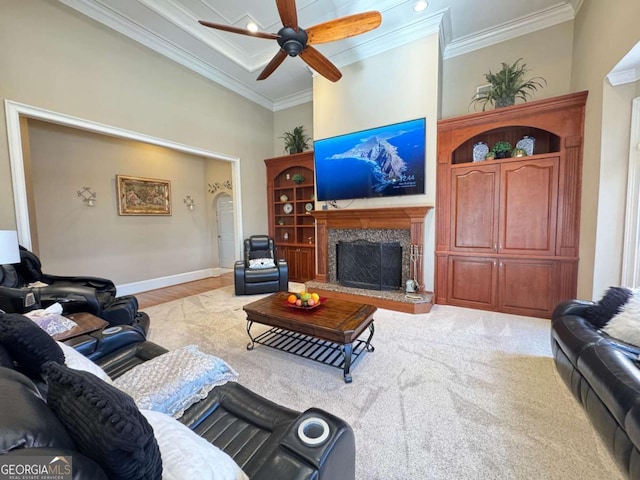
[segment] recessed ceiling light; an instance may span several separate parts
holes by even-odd
[[[256,23],[251,21],[247,23],[246,27],[249,31],[254,33],[258,31],[258,27]]]
[[[417,0],[413,8],[415,12],[421,12],[425,10],[428,6],[428,2],[425,0]]]

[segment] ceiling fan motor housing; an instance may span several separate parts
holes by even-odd
[[[295,57],[307,46],[308,37],[307,33],[304,29],[300,28],[297,31],[289,27],[283,27],[278,33],[279,37],[277,41],[281,48],[290,56]]]

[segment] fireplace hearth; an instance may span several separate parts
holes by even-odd
[[[336,254],[337,258],[336,267],[338,282],[343,286],[375,290],[399,290],[402,286],[402,265],[403,261],[401,244],[397,242],[390,243],[380,242],[371,242],[367,240],[362,239],[348,242],[338,241]]]

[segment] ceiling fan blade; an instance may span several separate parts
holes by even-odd
[[[298,24],[296,4],[295,0],[276,0],[277,9],[282,22],[285,27],[290,27],[297,31],[298,29]]]
[[[337,69],[338,68],[316,49],[308,45],[299,55],[304,61],[318,73],[333,82],[338,81],[342,76],[341,72]]]
[[[325,22],[306,29],[308,36],[308,44],[317,44],[340,40],[365,33],[376,28],[381,24],[382,17],[379,11],[371,11],[348,16]]]
[[[288,55],[282,48],[278,52],[266,66],[256,80],[263,80],[270,76],[281,63],[285,60]]]
[[[230,32],[255,37],[270,39],[278,39],[280,35],[264,32],[252,32],[248,30],[232,26],[220,24],[199,20],[198,22],[202,25],[211,28]]]

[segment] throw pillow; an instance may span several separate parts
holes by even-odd
[[[272,258],[258,258],[254,259],[249,259],[249,269],[258,269],[273,268],[276,266]]]
[[[611,319],[602,329],[602,331],[615,338],[636,346],[640,346],[640,291],[634,290],[627,303],[621,307],[620,312]]]
[[[44,368],[48,384],[47,402],[50,408],[54,411],[73,439],[80,452],[98,463],[112,480],[157,480],[161,478],[162,462],[159,449],[151,427],[129,396],[90,373],[71,369],[50,361]]]
[[[175,419],[163,413],[147,410],[141,410],[142,414],[153,428],[163,461],[163,480],[248,480],[247,476],[229,455],[216,447]]]
[[[51,361],[64,364],[64,354],[55,341],[43,330],[28,318],[20,314],[0,314],[0,342],[7,350],[15,362],[27,373],[33,375],[39,374],[44,363]]]
[[[595,328],[601,328],[607,324],[613,317],[619,313],[621,309],[628,301],[632,294],[630,289],[622,287],[610,287],[605,293],[601,300],[595,305],[587,307],[582,316],[591,323]]]
[[[93,374],[104,381],[111,384],[114,382],[102,368],[89,359],[73,348],[61,342],[56,342],[63,352],[65,359],[65,364],[66,366],[75,370],[85,371]]]
[[[225,362],[220,358],[201,352],[196,345],[190,345],[166,353],[136,366],[122,375],[114,381],[114,386],[132,396],[139,408],[162,412],[177,418],[181,417],[187,408],[205,397],[214,387],[228,382],[237,380],[238,374]]]

